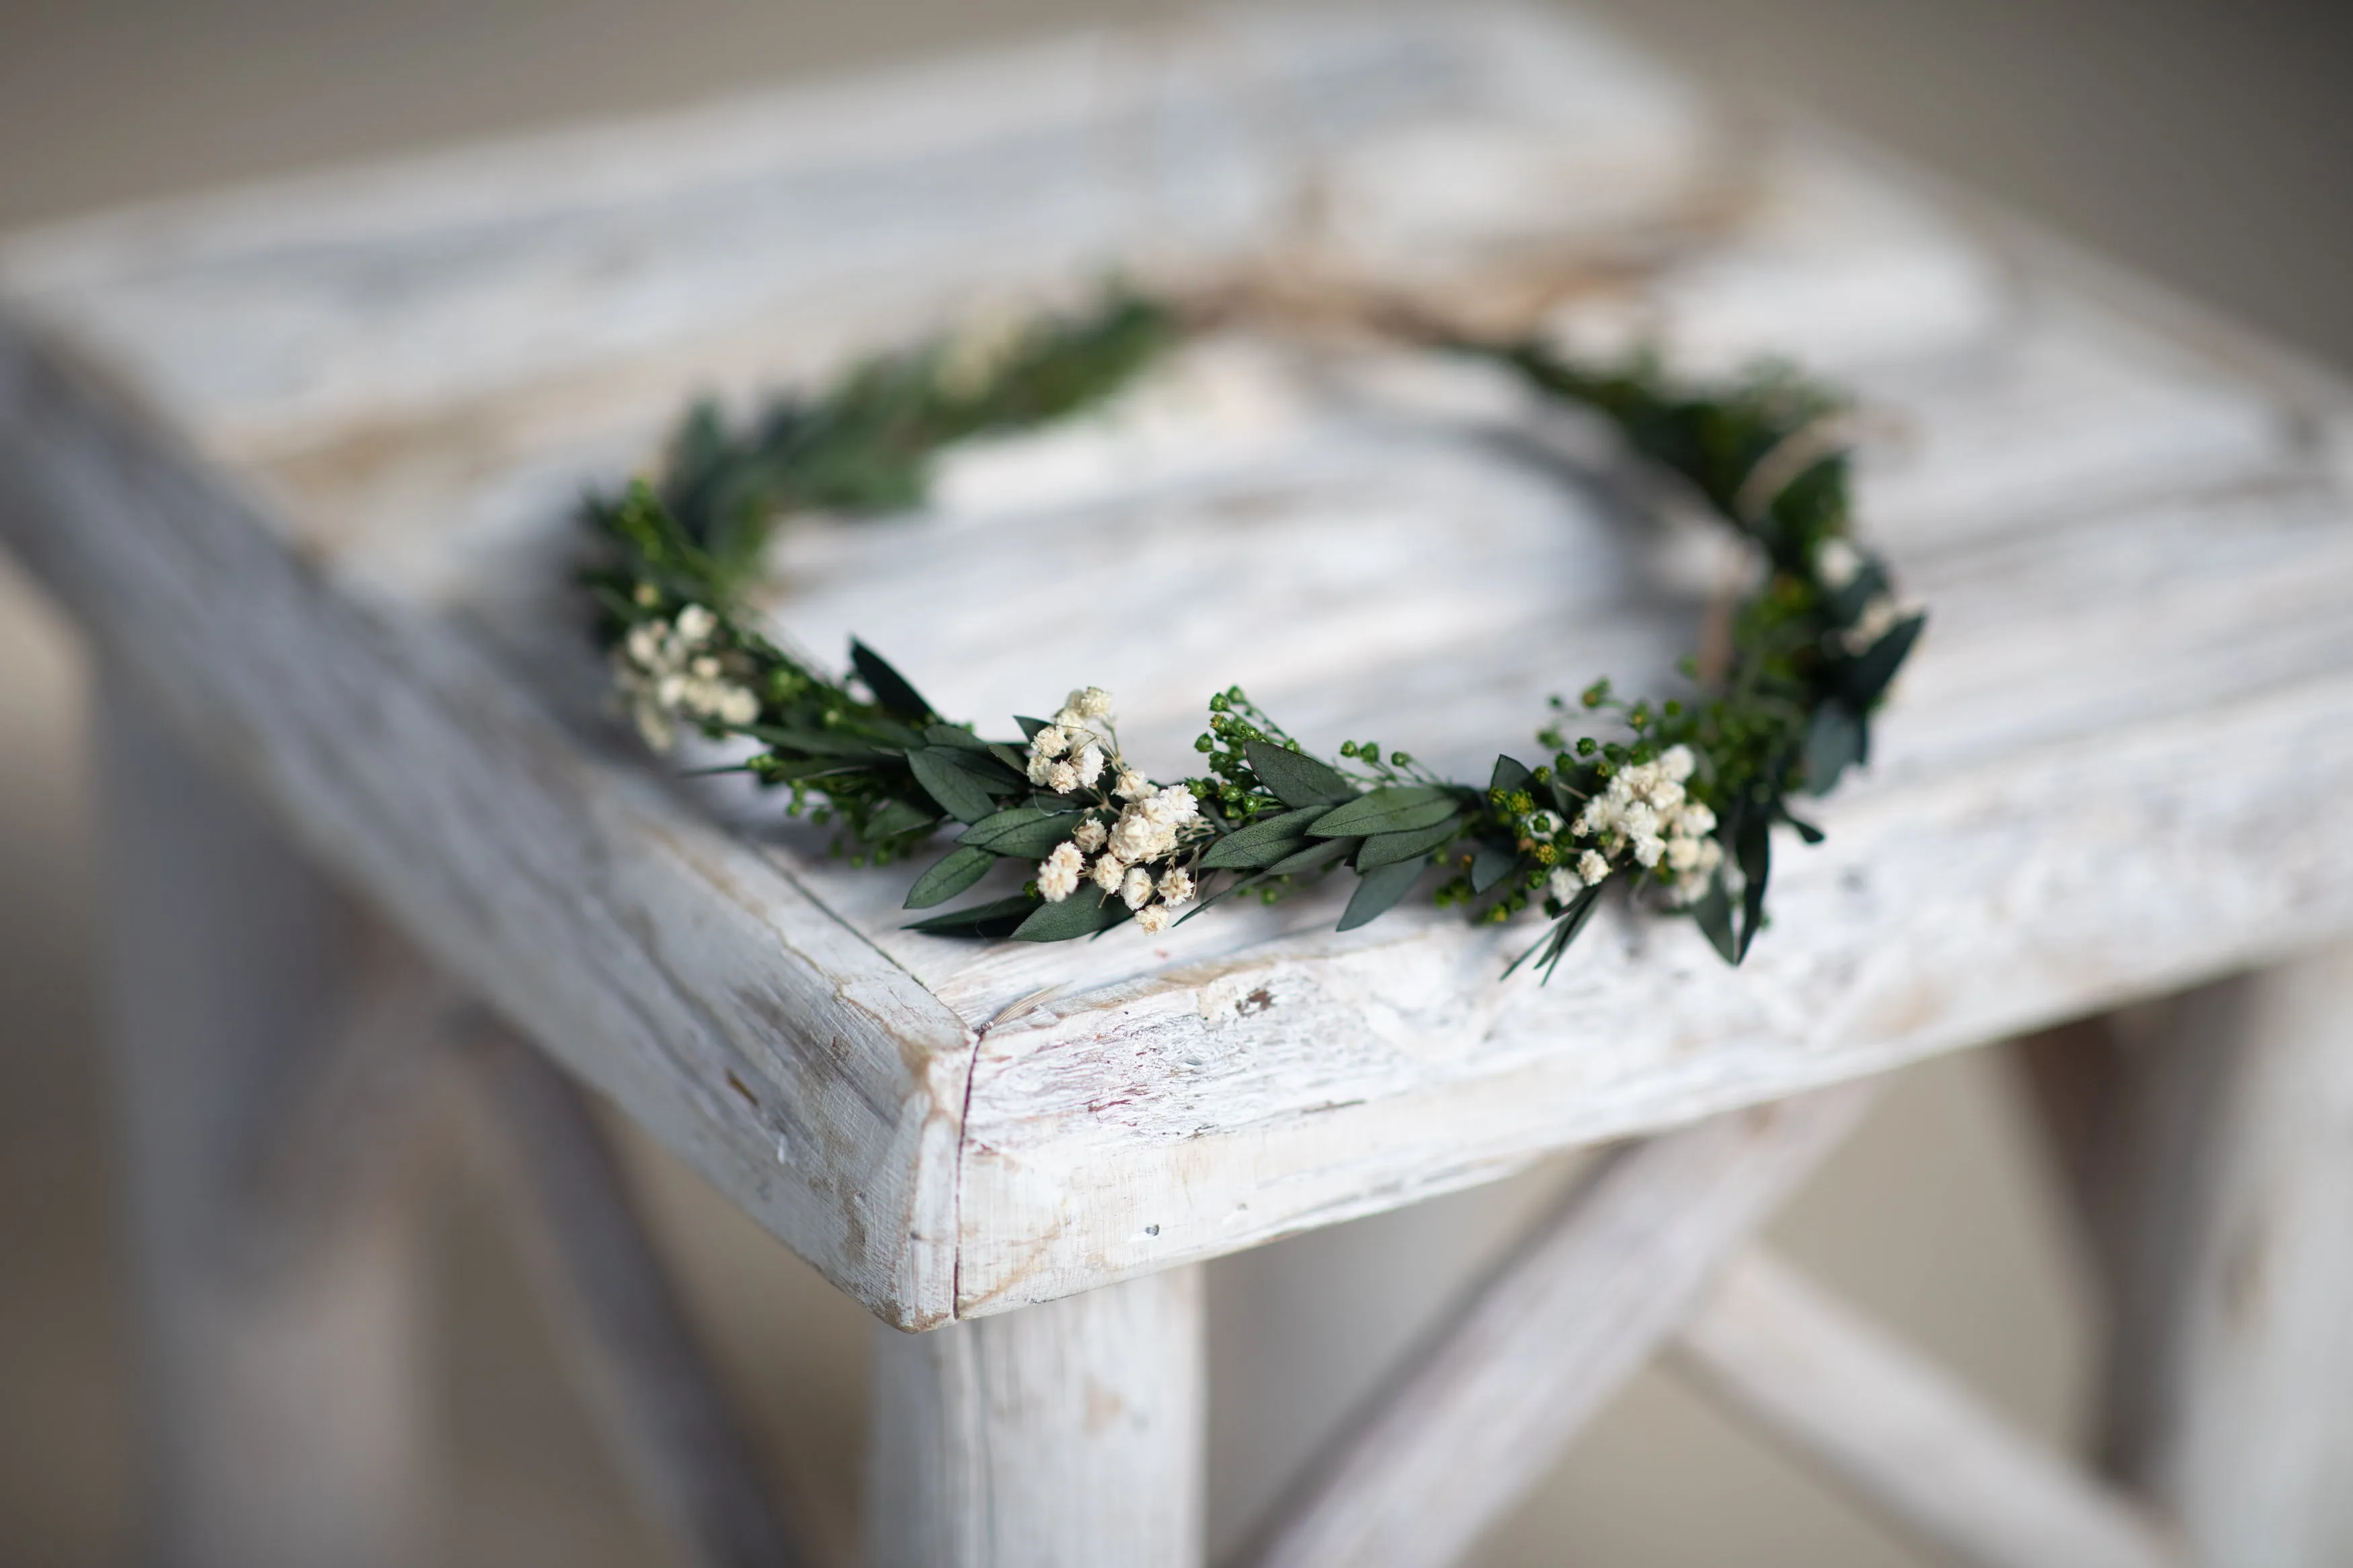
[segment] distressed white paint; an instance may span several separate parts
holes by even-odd
[[[1377,1562],[1386,1568],[1442,1568],[1457,1560],[1546,1473],[1576,1433],[1644,1364],[1697,1305],[1719,1269],[1850,1130],[1871,1098],[1871,1085],[1852,1084],[1725,1116],[1611,1152],[1428,1338],[1358,1417],[1340,1431],[1239,1561],[1248,1568],[1337,1568]]]
[[[1481,1180],[1561,1145],[1674,1124],[2267,958],[2353,922],[2353,840],[2307,806],[2353,787],[2353,540],[2337,444],[2342,394],[2259,350],[2049,282],[2040,250],[1981,240],[1893,177],[1802,138],[1726,130],[1682,86],[1546,13],[1250,11],[1142,45],[1052,44],[931,71],[86,223],[0,247],[0,300],[128,384],[235,479],[195,480],[174,447],[11,348],[0,529],[140,680],[429,948],[862,1300],[908,1324],[1038,1300]],[[1863,461],[1862,504],[1933,627],[1881,730],[1878,770],[1823,808],[1831,845],[1783,857],[1770,934],[1735,974],[1680,926],[1606,918],[1548,989],[1493,983],[1514,940],[1413,910],[1335,938],[1334,894],[1061,948],[956,944],[900,931],[902,879],[829,865],[764,801],[666,792],[607,721],[565,577],[573,495],[639,462],[688,392],[799,374],[996,291],[1072,289],[1114,254],[1183,282],[1238,257],[1553,316],[1573,336],[1646,327],[1695,367],[1776,348],[1834,370],[1894,418]],[[1656,545],[1508,452],[1579,439],[1496,393],[1381,356],[1244,336],[1213,346],[1109,419],[957,461],[931,515],[798,534],[780,552],[779,618],[822,653],[857,629],[948,708],[997,726],[1085,679],[1118,689],[1146,761],[1181,769],[1205,689],[1239,679],[1319,745],[1365,733],[1472,772],[1597,672],[1646,681],[1692,644],[1714,557],[1674,532]],[[1048,576],[1074,612],[1040,623],[1014,610]],[[1323,229],[1291,221],[1309,175],[1330,197]],[[320,572],[274,554],[258,525],[280,531]]]
[[[1199,1568],[1203,1561],[1206,1368],[1199,1270],[1177,1268],[1015,1313],[910,1338],[879,1327],[873,1331],[874,1419],[867,1470],[865,1562],[873,1568]]]
[[[793,1568],[803,1562],[774,1505],[759,1460],[684,1317],[607,1141],[575,1088],[531,1045],[508,1036],[485,1051],[478,1075],[520,1195],[528,1247],[592,1417],[626,1479],[685,1568]]]
[[[239,1177],[255,1116],[288,1076],[304,1071],[338,1012],[358,917],[245,801],[222,785],[109,679],[99,765],[108,831],[103,994],[135,1370],[138,1556],[163,1568],[403,1568],[426,1555],[421,1502],[429,1458],[413,1227],[395,1205],[374,1200],[347,1205],[333,1228],[271,1237],[280,1267],[257,1269],[237,1229],[256,1217]]]
[[[2353,1209],[2353,948],[2341,942],[2133,1018],[2116,1089],[2124,1121],[2115,1148],[2129,1200],[2109,1208],[2119,1315],[2114,1337],[2108,1447],[2120,1473],[2177,1515],[2195,1561],[2217,1568],[2318,1568],[2353,1554],[2353,1500],[2345,1485],[2353,1453],[2353,1237],[2345,1218]]]
[[[2173,1544],[2143,1512],[2074,1470],[2065,1460],[2016,1432],[1941,1370],[1919,1358],[1767,1253],[1754,1251],[1735,1262],[1675,1341],[1679,1361],[1736,1411],[1817,1464],[1858,1499],[1961,1568],[2167,1568],[2181,1561]]]

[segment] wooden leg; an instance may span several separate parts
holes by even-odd
[[[2353,945],[2343,945],[2186,998],[2146,1020],[2145,1038],[2129,1042],[2123,1152],[2134,1200],[2120,1215],[2118,1307],[2110,1414],[2109,1453],[2119,1472],[2172,1510],[2202,1568],[2311,1568],[2353,1562]]]
[[[1198,1568],[1203,1560],[1205,1372],[1199,1272],[1187,1268],[912,1337],[877,1325],[866,1521],[868,1568]]]
[[[411,1364],[411,1256],[400,1215],[383,1203],[349,1212],[299,1265],[259,1268],[236,1237],[241,1150],[252,1140],[256,1112],[334,1014],[353,915],[241,801],[220,786],[116,689],[106,705],[101,772],[108,810],[110,932],[103,963],[141,1385],[147,1561],[187,1568],[375,1568],[425,1559],[417,1508],[420,1382]]]

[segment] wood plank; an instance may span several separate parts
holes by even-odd
[[[866,1505],[866,1563],[872,1568],[1196,1568],[1203,1563],[1206,1370],[1199,1271],[1179,1268],[978,1323],[960,1323],[914,1340],[878,1327],[874,1333],[874,1378]]]
[[[596,1426],[626,1479],[687,1568],[790,1568],[807,1560],[795,1546],[738,1419],[692,1334],[607,1143],[576,1089],[528,1043],[508,1036],[485,1051],[480,1075],[527,1217],[526,1242]]]
[[[375,898],[437,962],[624,1103],[661,1140],[849,1292],[892,1320],[917,1325],[944,1320],[953,1306],[953,1162],[970,1048],[962,1026],[900,971],[773,871],[650,788],[582,755],[469,651],[410,616],[340,596],[269,533],[250,500],[0,317],[0,535],[78,617],[131,689],[212,763],[259,798],[306,848]]]
[[[1465,7],[1368,19],[1266,9],[1144,56],[1062,42],[958,66],[91,222],[0,247],[0,294],[158,400],[343,595],[307,628],[396,627],[400,692],[449,704],[356,782],[316,776],[349,739],[288,712],[233,732],[207,708],[192,726],[303,799],[304,832],[490,994],[861,1300],[908,1323],[1044,1299],[1497,1175],[1551,1148],[1655,1129],[2164,988],[2353,924],[2352,847],[2324,822],[2284,875],[2267,835],[2344,782],[2353,644],[2341,389],[2136,307],[2133,320],[2045,280],[2014,235],[1988,244],[1900,176],[1812,139],[1726,125],[1675,79],[1546,13]],[[1608,919],[1548,992],[1492,985],[1510,940],[1409,911],[1337,939],[1328,896],[1065,948],[948,943],[900,932],[902,880],[834,866],[761,800],[665,788],[611,725],[567,579],[576,487],[632,468],[687,393],[804,374],[995,290],[1054,292],[1116,253],[1173,276],[1276,251],[1465,299],[1508,295],[1577,333],[1642,322],[1698,367],[1774,348],[1838,373],[1910,430],[1867,456],[1862,500],[1936,626],[1881,731],[1877,770],[1829,805],[1830,847],[1784,859],[1774,931],[1739,975],[1722,973],[1683,929]],[[952,458],[929,515],[794,536],[778,615],[821,651],[855,628],[983,721],[1088,679],[1121,691],[1137,749],[1163,772],[1183,767],[1205,680],[1243,679],[1318,743],[1366,731],[1472,773],[1535,722],[1546,690],[1661,675],[1686,646],[1721,559],[1670,527],[1657,549],[1529,460],[1539,422],[1477,385],[1253,338],[1229,342],[1104,422]],[[5,530],[85,605],[107,605],[112,569],[59,493],[95,498],[77,439],[24,444]],[[1119,637],[1084,616],[1010,631],[998,609],[1049,559],[1082,600],[1124,604],[1148,581],[1151,636]],[[482,836],[533,846],[529,868],[482,860],[420,890],[420,869]],[[1305,251],[1286,196],[1310,176],[1331,185],[1334,230]],[[1285,563],[1282,593],[1227,594],[1241,553]],[[469,760],[398,800],[406,759],[455,748]],[[1106,150],[1148,124],[1162,172],[1142,180]],[[163,575],[132,574],[140,611],[99,621],[143,640]],[[236,678],[274,699],[281,665]],[[2017,983],[1957,987],[1957,964]],[[176,677],[194,643],[149,658]]]
[[[1768,1253],[1754,1250],[1734,1263],[1676,1340],[1676,1359],[1733,1410],[1811,1460],[1860,1501],[1954,1563],[1972,1568],[2168,1568],[2183,1559],[2145,1515],[2007,1425],[1948,1376],[1886,1336]]]
[[[254,1268],[235,1225],[251,1213],[238,1189],[239,1160],[255,1115],[287,1073],[300,1070],[335,1018],[358,916],[244,799],[225,788],[109,674],[103,681],[99,766],[109,842],[102,988],[137,1371],[136,1515],[142,1559],[170,1568],[403,1568],[425,1556],[428,1414],[415,1352],[420,1329],[416,1241],[408,1216],[377,1192],[274,1268]]]
[[[1250,1568],[1305,1568],[1377,1562],[1392,1568],[1439,1568],[1454,1562],[1546,1472],[1572,1436],[1654,1352],[1698,1303],[1719,1268],[1851,1128],[1871,1099],[1871,1085],[1853,1084],[1733,1114],[1611,1153],[1419,1350],[1363,1415],[1334,1440],[1240,1561]]]
[[[2353,1311],[2353,1249],[2343,1220],[2353,1195],[2353,1059],[2347,1019],[2353,1015],[2353,949],[2341,942],[2141,1015],[2127,1051],[2124,1138],[2126,1201],[2115,1211],[2120,1287],[2112,1345],[2107,1426],[2109,1458],[2120,1475],[2165,1504],[2179,1520],[2194,1561],[2219,1568],[2317,1568],[2353,1552],[2353,1504],[2343,1485],[2353,1449],[2353,1346],[2343,1331]]]
[[[406,943],[374,921],[357,934],[344,994],[313,1046],[259,1094],[247,1128],[235,1141],[235,1168],[228,1179],[228,1230],[221,1244],[239,1267],[264,1270],[301,1266],[342,1225],[375,1198],[392,1173],[434,1081],[461,1044],[479,1036],[489,1023],[477,1005],[433,973]]]

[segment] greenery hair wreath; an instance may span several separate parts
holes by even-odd
[[[1919,634],[1924,616],[1898,607],[1885,564],[1849,539],[1848,457],[1830,435],[1841,402],[1785,371],[1765,370],[1715,390],[1675,385],[1649,357],[1603,371],[1574,365],[1533,337],[1498,340],[1414,323],[1414,342],[1502,364],[1544,395],[1599,410],[1640,456],[1673,472],[1764,557],[1758,584],[1733,610],[1721,669],[1682,664],[1694,689],[1682,700],[1623,701],[1603,679],[1583,690],[1579,705],[1612,734],[1571,734],[1561,698],[1534,766],[1503,754],[1483,786],[1451,781],[1370,742],[1343,743],[1337,760],[1314,757],[1235,687],[1210,697],[1201,776],[1164,784],[1124,762],[1107,692],[1075,689],[1051,718],[1018,718],[1022,741],[989,741],[942,715],[878,654],[853,640],[849,676],[824,674],[754,631],[741,608],[777,520],[805,510],[868,515],[919,504],[934,453],[969,436],[1035,426],[1106,400],[1205,317],[1121,288],[1086,311],[936,341],[857,364],[824,391],[780,395],[739,426],[706,403],[684,419],[658,477],[586,504],[597,553],[587,572],[618,687],[649,746],[669,751],[680,725],[763,748],[733,767],[791,795],[790,813],[839,824],[834,851],[880,865],[911,857],[952,820],[963,827],[953,847],[915,879],[905,906],[929,909],[967,891],[1002,858],[1036,863],[1021,892],[914,922],[931,933],[1051,942],[1095,934],[1130,919],[1150,932],[1238,893],[1274,900],[1303,881],[1346,868],[1357,879],[1337,929],[1362,926],[1400,901],[1433,861],[1448,871],[1436,900],[1499,924],[1538,901],[1552,925],[1511,967],[1533,959],[1547,977],[1611,886],[1692,918],[1726,961],[1738,964],[1764,922],[1772,827],[1786,822],[1810,843],[1821,834],[1789,812],[1794,794],[1821,795],[1869,752],[1869,720]]]

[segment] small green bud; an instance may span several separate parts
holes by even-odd
[[[1390,755],[1389,761],[1392,766],[1403,767],[1411,765],[1412,760],[1410,754],[1402,751],[1395,751]]]
[[[1353,741],[1344,741],[1339,749],[1340,756],[1353,758],[1358,753],[1356,744]]]
[[[1208,733],[1204,733],[1197,737],[1194,747],[1198,752],[1208,753],[1214,752],[1216,745],[1213,736]]]
[[[1591,758],[1598,749],[1598,743],[1593,737],[1583,737],[1578,740],[1576,746],[1576,754],[1582,758]]]

